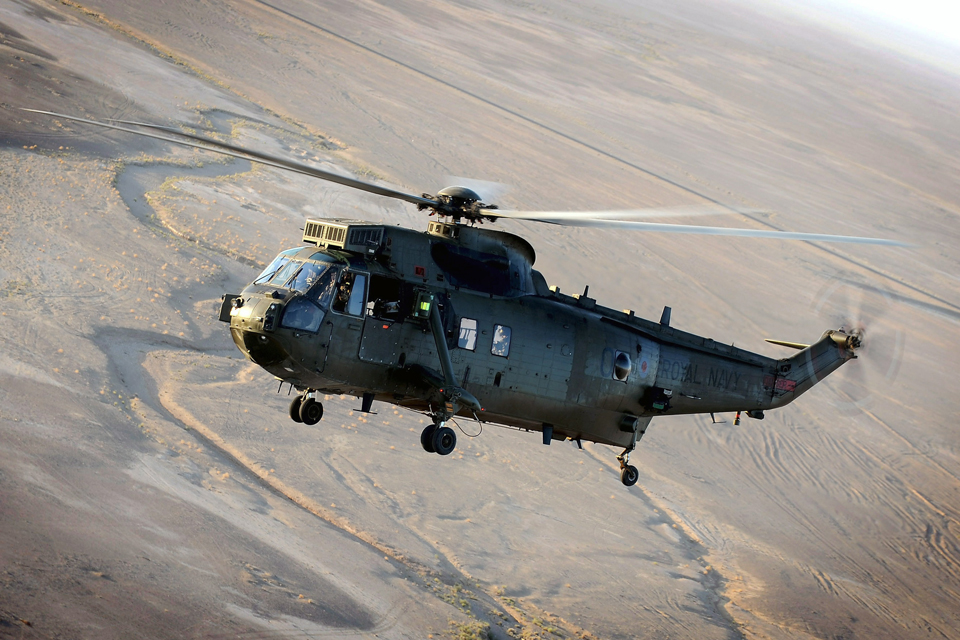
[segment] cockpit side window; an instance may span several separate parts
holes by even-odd
[[[347,314],[357,316],[362,315],[364,311],[366,276],[363,274],[357,274],[349,300],[347,304]]]
[[[358,316],[363,315],[366,289],[366,275],[347,271],[342,273],[337,290],[332,309],[341,313]]]

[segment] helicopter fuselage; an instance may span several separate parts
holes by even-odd
[[[532,269],[534,251],[524,240],[507,233],[433,222],[430,234],[393,227],[323,220],[307,222],[305,241],[332,235],[332,243],[287,250],[238,296],[226,296],[220,319],[230,321],[233,340],[247,357],[302,392],[356,395],[432,413],[449,401],[450,378],[480,401],[480,409],[457,405],[453,413],[486,422],[543,432],[545,444],[554,439],[585,440],[632,449],[654,416],[739,411],[761,418],[764,410],[785,405],[855,355],[851,335],[829,331],[817,342],[787,359],[773,359],[672,328],[667,312],[659,323],[598,305],[588,296],[569,296],[547,287],[543,276]],[[441,326],[431,327],[430,306],[437,304]],[[450,377],[442,364],[448,356]]]

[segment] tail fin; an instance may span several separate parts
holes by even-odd
[[[792,401],[848,361],[857,357],[856,351],[861,345],[861,335],[856,332],[847,333],[839,330],[827,330],[818,342],[804,348],[792,357],[778,360],[776,375],[765,377],[764,386],[772,390],[771,408],[782,406]]]

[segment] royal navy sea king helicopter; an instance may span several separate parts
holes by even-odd
[[[322,394],[347,394],[362,398],[362,411],[369,412],[375,400],[422,411],[432,419],[419,438],[426,451],[448,456],[456,447],[457,436],[448,423],[455,416],[542,433],[543,444],[556,440],[590,441],[620,448],[621,481],[630,487],[640,475],[628,459],[655,416],[733,412],[762,420],[764,412],[790,403],[844,363],[856,358],[864,338],[861,328],[828,329],[813,345],[767,340],[798,351],[785,359],[768,357],[673,328],[669,306],[656,322],[600,305],[587,294],[566,296],[534,269],[535,250],[520,236],[479,225],[502,218],[656,231],[895,245],[903,243],[883,239],[651,223],[608,212],[508,212],[487,204],[471,188],[456,186],[419,197],[170,127],[113,120],[111,124],[49,112],[36,113],[116,129],[241,158],[408,202],[435,217],[425,232],[355,220],[307,218],[303,232],[303,245],[282,251],[243,291],[224,295],[219,319],[229,323],[231,337],[243,355],[298,391],[289,408],[292,420],[313,426],[323,417]]]

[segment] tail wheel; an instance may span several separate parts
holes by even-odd
[[[639,478],[639,471],[634,465],[625,465],[621,471],[621,480],[624,485],[629,487],[635,485]]]
[[[448,455],[453,452],[456,447],[456,434],[451,428],[444,426],[436,429],[432,439],[432,444],[434,451],[440,455]]]
[[[299,416],[302,422],[307,425],[313,425],[320,421],[323,415],[323,407],[321,403],[311,398],[308,398],[300,404]]]
[[[289,413],[290,417],[293,421],[298,423],[302,423],[303,421],[300,416],[300,412],[301,406],[303,400],[303,396],[297,395],[291,402],[289,408]]]

